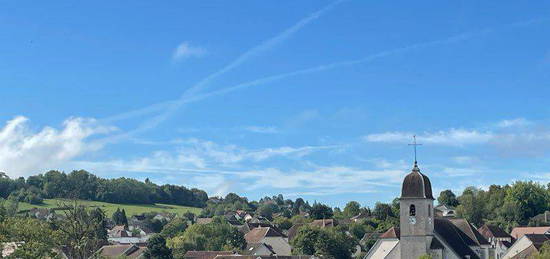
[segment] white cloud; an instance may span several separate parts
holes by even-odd
[[[276,127],[268,126],[246,126],[248,127],[244,127],[244,130],[255,133],[268,134],[274,134],[279,132],[277,128]]]
[[[451,177],[455,177],[468,176],[477,175],[483,172],[482,171],[482,170],[475,168],[458,168],[446,167],[441,170],[441,172],[445,175]]]
[[[452,157],[452,160],[457,163],[460,164],[470,164],[479,162],[479,159],[475,157],[467,156],[454,156],[456,157]]]
[[[149,172],[153,173],[174,172],[183,172],[206,173],[212,172],[220,174],[231,174],[231,172],[222,168],[234,168],[241,167],[243,162],[247,162],[247,166],[273,158],[278,157],[289,159],[301,158],[311,153],[319,150],[337,148],[334,146],[318,146],[286,147],[288,146],[252,150],[234,145],[221,145],[210,141],[206,141],[195,139],[182,140],[180,145],[175,152],[162,150],[153,152],[151,155],[143,157],[125,160],[115,160],[100,162],[90,162],[82,161],[73,163],[78,167],[81,167],[104,172],[112,171],[123,172]]]
[[[524,118],[515,118],[517,119],[503,120],[497,123],[497,126],[503,128],[517,127],[528,126],[532,124],[532,122]]]
[[[426,132],[416,136],[419,143],[424,143],[453,146],[461,146],[469,144],[477,144],[486,143],[492,139],[494,135],[492,132],[483,132],[475,130],[455,129],[449,129],[451,130],[432,132]],[[387,133],[371,134],[363,137],[364,140],[370,142],[388,142],[407,143],[411,142],[414,133],[404,132],[385,132]]]
[[[317,150],[334,148],[334,146],[314,146],[292,147],[285,146],[281,147],[259,149],[255,150],[251,150],[233,145],[220,145],[211,141],[204,141],[196,139],[190,139],[187,144],[181,148],[180,152],[196,154],[218,164],[229,165],[236,164],[245,160],[259,162],[271,158],[276,157],[299,158],[307,155]]]
[[[31,174],[42,173],[43,170],[54,169],[66,162],[78,156],[91,151],[95,151],[101,148],[101,144],[95,143],[87,140],[93,135],[104,134],[113,130],[115,128],[98,125],[96,121],[92,119],[76,118],[69,118],[63,122],[63,128],[59,130],[51,127],[46,127],[38,132],[32,132],[28,126],[28,119],[22,116],[19,116],[9,121],[0,130],[0,170],[5,172],[11,177],[25,176]]]
[[[381,169],[368,169],[337,165],[321,166],[305,161],[299,160],[299,169],[287,166],[288,163],[278,163],[278,168],[268,166],[263,161],[272,158],[279,158],[289,160],[303,157],[313,152],[338,148],[333,146],[276,147],[253,150],[233,145],[222,145],[209,141],[191,139],[184,142],[176,152],[160,151],[155,152],[149,156],[133,159],[102,162],[89,162],[83,161],[72,164],[99,174],[132,172],[133,173],[163,174],[177,178],[185,177],[185,184],[208,190],[209,194],[222,195],[230,191],[250,191],[265,188],[273,188],[280,192],[307,192],[312,195],[323,195],[339,193],[360,193],[377,191],[379,187],[397,187],[407,171],[400,168],[392,168],[388,165]]]
[[[207,50],[201,47],[195,46],[191,46],[190,42],[183,42],[177,47],[173,54],[173,59],[176,60],[181,60],[192,57],[199,57],[203,56],[207,54]]]

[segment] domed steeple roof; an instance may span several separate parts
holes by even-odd
[[[416,161],[415,162],[414,166],[411,172],[405,178],[403,182],[401,198],[422,198],[433,199],[431,184],[429,178],[421,173]]]

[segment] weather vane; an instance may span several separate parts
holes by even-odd
[[[417,162],[417,146],[421,145],[423,144],[418,144],[416,140],[416,135],[413,135],[413,143],[407,145],[415,147],[414,148],[414,161],[416,165]]]

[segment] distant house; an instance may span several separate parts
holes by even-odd
[[[138,229],[139,231],[139,235],[134,236],[130,230],[126,226],[122,225],[117,225],[108,231],[108,239],[109,243],[119,245],[130,245],[134,244],[141,245],[146,245],[148,240],[150,236],[143,231],[136,228],[136,233]],[[129,228],[133,228],[132,226]]]
[[[227,212],[224,216],[224,217],[228,223],[234,226],[241,225],[241,223],[240,223],[237,215],[236,212]]]
[[[24,242],[6,242],[4,243],[0,243],[0,258],[5,258],[13,254],[17,249],[23,245],[24,245]],[[64,252],[61,249],[55,248],[51,250],[57,254],[57,258],[66,259],[68,258]]]
[[[548,227],[516,227],[512,229],[511,235],[514,239],[518,240],[522,237],[527,234],[545,234],[550,233],[550,227],[546,226]]]
[[[265,256],[245,255],[220,255],[215,257],[215,259],[314,259],[317,257],[310,255],[302,255],[282,256],[275,255],[269,256]]]
[[[376,232],[368,232],[367,234],[366,232],[359,242],[359,244],[366,248],[369,248],[380,238],[381,234],[382,233]]]
[[[132,236],[132,234],[125,225],[117,225],[112,228],[112,229],[108,231],[108,237],[111,238],[130,237]]]
[[[244,218],[245,222],[248,222],[253,219],[253,216],[252,215],[247,213],[248,214],[244,215],[243,220]]]
[[[550,222],[550,211],[544,211],[546,212],[537,215],[531,218],[531,222],[532,221],[536,223],[543,224],[549,224]]]
[[[360,212],[359,214],[355,216],[350,218],[351,221],[356,222],[360,221],[361,220],[369,218],[369,216],[367,212]]]
[[[269,220],[266,218],[262,216],[258,215],[255,216],[247,222],[252,223],[269,223]]]
[[[207,224],[212,222],[213,220],[213,218],[197,218],[196,220],[196,224]]]
[[[497,226],[485,224],[477,230],[493,245],[495,245],[498,241],[502,241],[513,242],[513,237],[505,231],[499,227]]]
[[[289,241],[293,240],[294,238],[297,234],[300,228],[304,226],[304,224],[298,223],[299,224],[294,224],[287,232],[287,236]]]
[[[168,222],[172,220],[175,216],[175,215],[170,213],[164,212],[160,213],[159,213],[152,218],[155,219],[162,221],[166,221]]]
[[[280,256],[291,255],[291,246],[289,245],[287,237],[281,233],[270,227],[259,227],[253,229],[245,235],[245,237],[247,244],[256,244],[261,243],[269,245],[275,253]]]
[[[55,219],[56,215],[54,210],[53,209],[43,208],[31,208],[28,213],[29,215],[30,216],[38,219],[43,220],[49,221]]]
[[[139,246],[146,245],[150,235],[145,235],[147,236],[133,237],[116,237],[108,238],[109,243],[117,245],[137,245]]]
[[[103,258],[122,258],[120,257],[129,258],[144,258],[143,254],[147,248],[143,246],[139,246],[132,244],[130,245],[109,245],[101,247],[96,253],[95,256]]]
[[[6,242],[4,243],[0,243],[0,252],[1,257],[0,258],[4,258],[10,255],[15,252],[15,250],[21,246],[25,242]]]
[[[222,198],[218,197],[210,197],[207,202],[217,203],[221,203],[223,200]]]
[[[499,227],[497,226],[485,224],[477,230],[489,241],[489,242],[494,250],[494,255],[491,256],[498,259],[502,258],[515,240],[512,236]]]
[[[435,207],[434,208],[435,212],[434,212],[437,217],[454,217],[456,216],[456,212],[455,208],[450,206],[444,205],[439,205]]]
[[[524,234],[511,246],[502,258],[503,259],[522,259],[529,258],[534,255],[538,253],[544,242],[550,241],[550,235],[546,234]]]
[[[364,259],[391,258],[391,254],[397,254],[398,250],[399,236],[400,238],[399,228],[392,227],[384,233],[380,235],[378,240],[373,247],[369,251]]]
[[[231,251],[187,251],[185,255],[184,254],[184,259],[213,259],[221,255],[231,255],[235,254]]]
[[[142,214],[143,215],[134,215],[129,219],[132,221],[144,221],[146,218],[146,216]]]
[[[339,224],[333,219],[320,219],[318,220],[314,220],[314,221],[310,223],[310,225],[315,226],[317,226],[323,228],[328,228],[333,227]]]
[[[274,255],[276,254],[272,247],[270,245],[263,243],[257,243],[255,244],[248,244],[246,248],[243,250],[242,254],[245,255],[265,256],[269,256]]]

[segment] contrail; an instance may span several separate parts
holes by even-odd
[[[468,32],[455,35],[442,39],[415,44],[403,47],[380,52],[360,59],[342,61],[324,65],[317,66],[300,70],[266,77],[243,83],[230,87],[207,93],[190,96],[183,96],[179,99],[156,104],[150,106],[142,109],[126,113],[111,118],[129,118],[149,113],[153,113],[166,108],[172,108],[177,105],[178,108],[185,104],[202,100],[211,97],[230,93],[239,90],[276,81],[285,79],[291,77],[313,73],[370,62],[384,57],[418,49],[445,44],[448,44],[467,40],[473,37],[493,32],[496,30],[491,28],[472,32]],[[514,27],[527,26],[532,24],[549,20],[548,18],[542,18],[518,22],[501,26],[504,27]],[[142,131],[151,127],[141,127],[136,130],[115,137],[116,139]],[[156,116],[153,122],[154,127],[167,117]],[[331,6],[327,6],[322,10],[325,10]],[[340,3],[336,1],[333,5]]]
[[[188,99],[207,86],[210,82],[245,62],[252,57],[270,49],[287,39],[291,36],[310,23],[331,10],[339,4],[346,0],[338,0],[332,3],[302,19],[292,26],[275,36],[263,42],[242,54],[233,61],[221,69],[211,74],[194,85],[185,91],[177,100],[153,105],[148,107],[132,111],[117,115],[101,120],[105,122],[133,117],[137,115],[153,112],[158,110],[163,111],[159,115],[144,123],[134,130],[114,137],[116,139],[128,136],[156,127],[165,120],[183,105]]]
[[[276,36],[265,41],[245,52],[232,62],[216,72],[203,79],[184,92],[177,101],[168,106],[166,110],[159,115],[139,127],[136,131],[146,130],[155,127],[167,118],[184,104],[186,99],[192,96],[204,88],[213,80],[217,78],[240,65],[252,57],[270,49],[282,42],[310,23],[329,11],[345,0],[338,0],[332,3],[302,19],[292,26]]]

